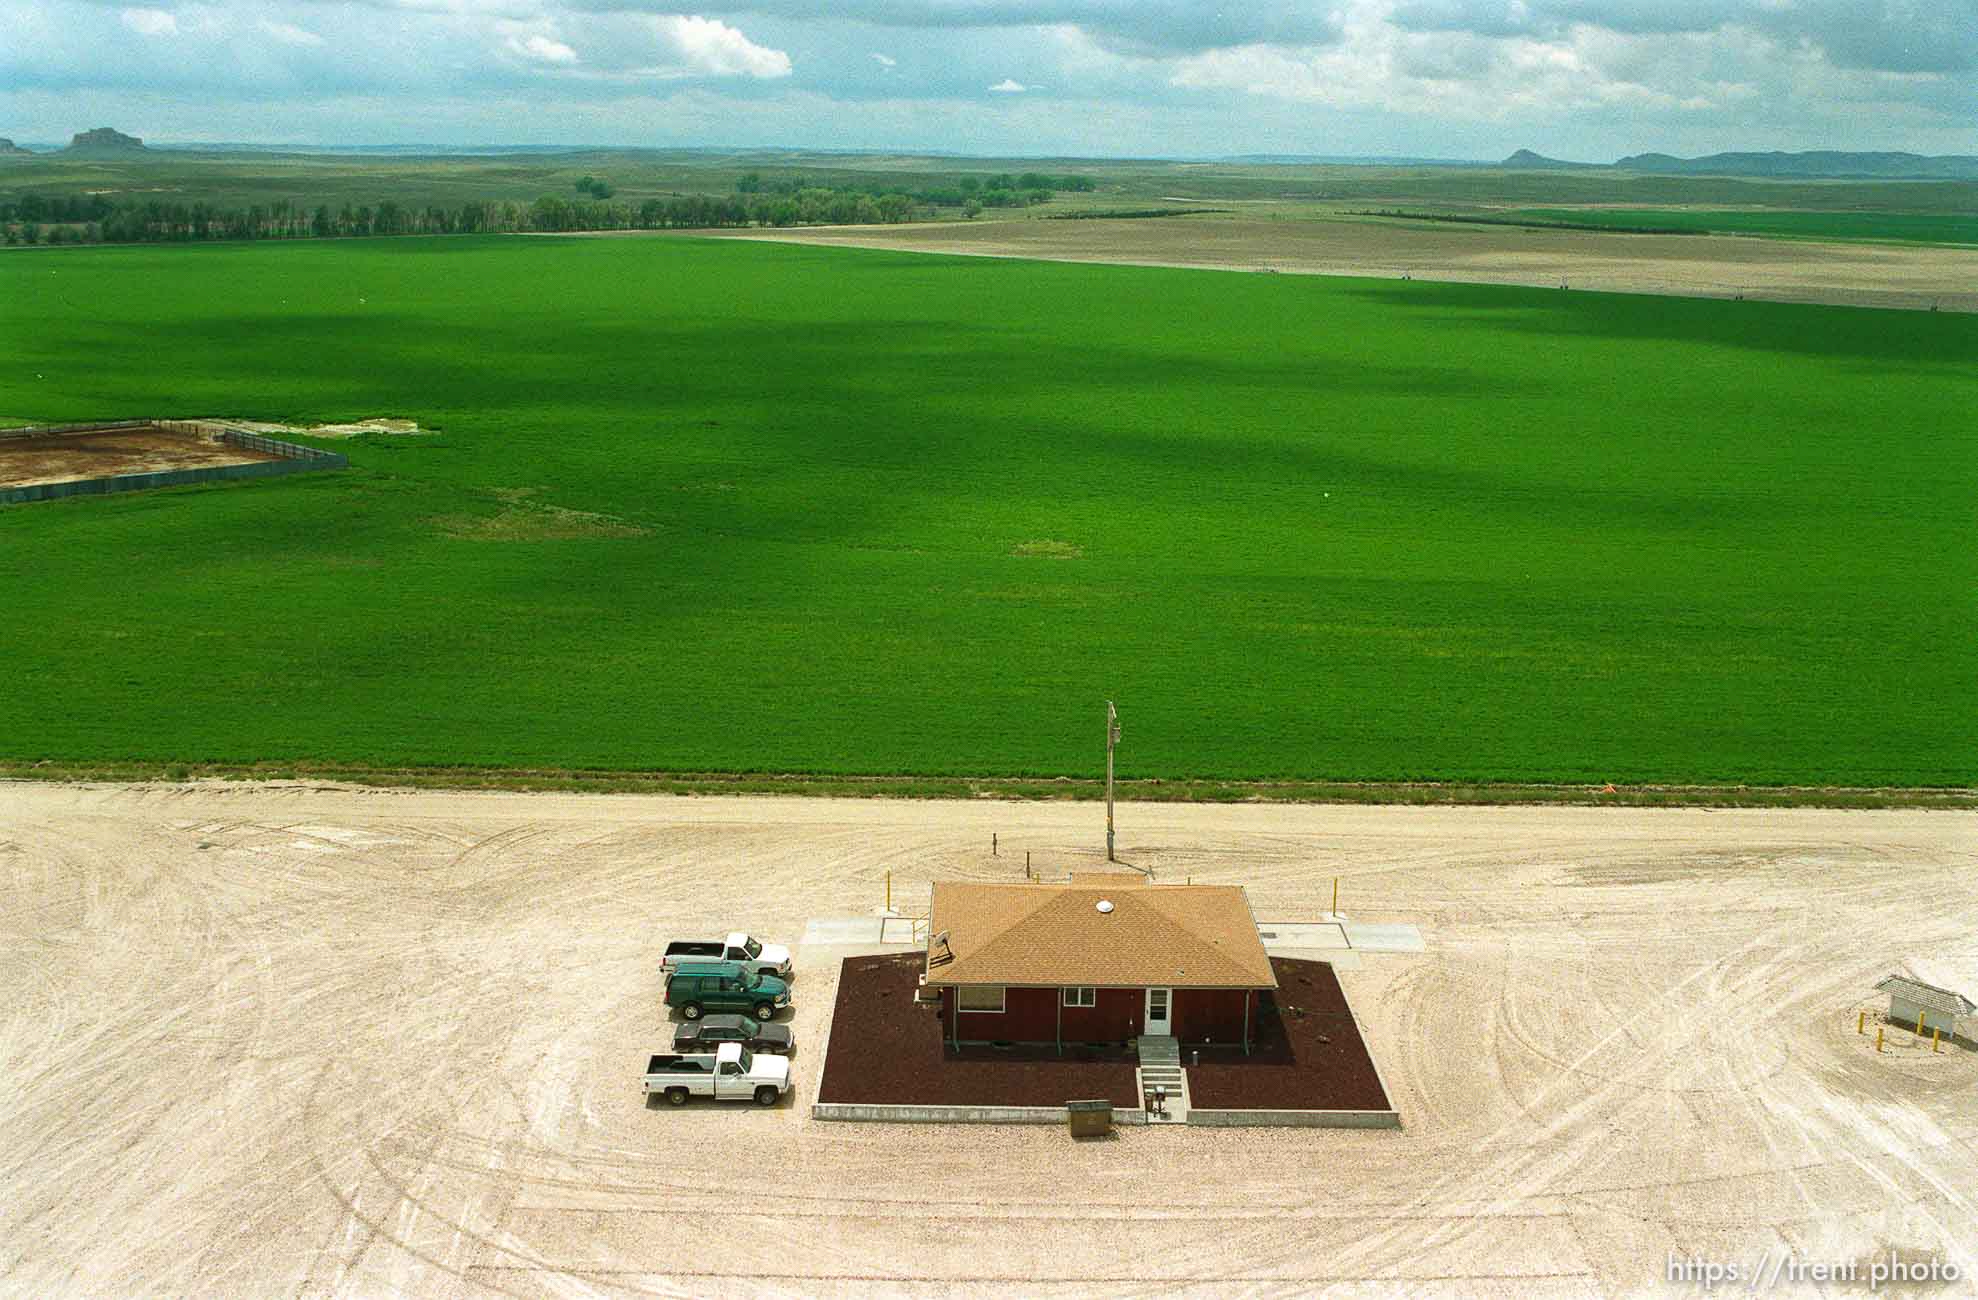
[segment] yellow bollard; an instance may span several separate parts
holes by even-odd
[[[1939,1027],[1938,1029],[1933,1030],[1933,1053],[1941,1054],[1941,1044],[1942,1032]]]
[[[1883,1045],[1884,1031],[1882,1027],[1878,1025],[1876,1048],[1877,1053],[1883,1052]]]
[[[1857,1030],[1858,1034],[1865,1033],[1865,1009],[1859,1013]]]
[[[1338,911],[1339,880],[1336,876],[1334,883],[1332,909],[1333,915],[1337,917]]]

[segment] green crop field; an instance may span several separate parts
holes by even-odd
[[[1636,228],[1680,229],[1705,233],[1742,234],[1797,239],[1978,245],[1978,214],[1889,212],[1883,211],[1722,211],[1686,209],[1530,208],[1503,214],[1518,219]]]
[[[0,760],[258,760],[876,773],[1089,774],[1098,766],[1102,699],[1121,702],[1123,775],[1968,784],[1978,781],[1977,317],[1469,286],[1016,262],[683,239],[409,239],[43,250],[0,255],[0,422],[173,413],[303,420],[406,415],[442,432],[345,441],[349,472],[0,508]]]

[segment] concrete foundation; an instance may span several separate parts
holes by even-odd
[[[1063,1124],[1068,1121],[1065,1107],[896,1105],[831,1103],[813,1103],[812,1116],[816,1120],[895,1123]],[[1116,1108],[1111,1112],[1115,1125],[1144,1125],[1148,1122],[1144,1108]]]
[[[1377,1111],[1322,1110],[1212,1109],[1192,1108],[1185,1121],[1191,1125],[1229,1127],[1303,1127],[1349,1129],[1398,1129],[1402,1126],[1398,1112],[1391,1110]]]

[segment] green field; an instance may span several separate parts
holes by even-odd
[[[0,759],[250,760],[890,773],[1092,773],[1103,698],[1121,702],[1123,775],[1970,784],[1978,781],[1977,317],[1520,289],[999,261],[681,239],[407,239],[0,254],[0,422],[162,413],[313,419],[408,415],[443,433],[349,441],[350,472],[0,509]]]
[[[1509,218],[1628,228],[1649,228],[1829,241],[1909,242],[1978,245],[1978,214],[1826,211],[1724,211],[1680,209],[1530,208],[1502,214]]]

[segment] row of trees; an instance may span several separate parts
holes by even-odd
[[[953,182],[911,190],[900,189],[887,192],[905,195],[909,202],[935,208],[960,208],[971,218],[986,208],[1024,207],[1049,201],[1055,192],[1089,192],[1097,187],[1091,177],[1072,175],[1059,176],[1028,172],[1019,175],[963,176]],[[857,197],[867,192],[852,186],[836,186],[801,177],[765,177],[750,171],[737,180],[737,193],[746,196],[778,196],[792,200],[809,212],[837,197]]]
[[[411,207],[388,200],[375,205],[307,207],[287,201],[226,210],[204,202],[185,204],[151,199],[114,204],[101,196],[54,198],[32,195],[0,196],[0,236],[8,245],[75,242],[130,243],[313,238],[390,235],[592,231],[597,230],[899,223],[930,214],[931,205],[903,192],[879,194],[812,187],[788,193],[752,193],[723,196],[689,195],[647,199],[636,205],[601,198],[569,199],[550,194],[527,204],[510,201],[471,201],[455,207]],[[611,188],[594,184],[583,192],[610,196]]]
[[[959,195],[980,197],[1021,192],[1089,192],[1097,188],[1093,178],[1080,175],[1055,175],[1027,172],[1017,175],[1004,173],[983,177],[965,174],[950,184],[914,192],[915,198],[927,194],[952,192]],[[737,192],[745,194],[763,193],[788,195],[810,188],[849,189],[856,188],[822,185],[816,180],[798,176],[764,178],[759,172],[744,173],[737,183]]]

